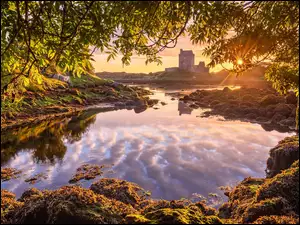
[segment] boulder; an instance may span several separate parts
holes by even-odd
[[[242,96],[241,100],[245,102],[248,101],[253,101],[255,99],[251,94],[247,94],[243,96]]]
[[[285,104],[279,104],[275,107],[274,111],[275,113],[279,113],[284,116],[289,116],[291,114],[292,110],[292,109],[289,105]]]
[[[230,92],[232,90],[228,87],[224,87],[223,92]]]
[[[284,126],[288,126],[293,127],[291,126],[295,127],[296,123],[295,118],[289,117],[289,118],[281,120],[279,123],[280,125]]]
[[[246,114],[245,116],[247,119],[251,119],[252,120],[257,118],[257,114],[253,113],[248,113],[250,114]]]
[[[297,103],[297,97],[295,93],[293,92],[288,93],[285,97],[285,102],[288,104],[292,104],[296,105]]]
[[[261,106],[265,106],[277,104],[285,101],[285,99],[281,96],[277,96],[273,94],[268,94],[270,95],[267,95],[260,100],[260,104]]]
[[[272,117],[271,122],[273,123],[277,123],[282,120],[286,119],[287,118],[279,113],[277,113]]]
[[[297,160],[299,159],[299,137],[297,136],[291,136],[293,137],[288,137],[279,142],[275,147],[270,150],[270,156],[267,161],[267,167],[266,171],[267,173],[267,177],[272,177],[276,175],[282,171],[282,170],[287,169]]]

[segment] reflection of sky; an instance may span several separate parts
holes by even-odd
[[[97,114],[97,121],[89,127],[89,131],[84,134],[81,140],[71,144],[66,141],[67,151],[62,162],[58,162],[53,165],[47,164],[35,164],[32,159],[31,150],[21,151],[4,166],[14,167],[25,171],[24,179],[37,173],[44,172],[48,175],[47,179],[33,185],[38,188],[54,189],[66,184],[81,164],[86,163],[92,163],[109,165],[113,164],[114,173],[103,173],[107,177],[114,177],[136,182],[144,188],[151,191],[154,198],[177,199],[184,197],[191,197],[191,193],[198,193],[206,196],[211,192],[219,192],[216,187],[233,184],[248,176],[263,177],[267,157],[270,148],[276,145],[278,141],[291,134],[273,131],[269,132],[264,131],[261,125],[235,121],[220,121],[216,118],[203,118],[195,117],[201,113],[201,109],[193,110],[191,115],[178,115],[178,101],[171,101],[169,97],[160,93],[152,98],[159,97],[168,104],[164,106],[158,104],[159,110],[149,109],[136,115],[133,110],[121,110]],[[18,196],[27,188],[32,186],[19,179],[1,183],[1,187],[14,191]],[[92,181],[84,181],[83,186],[89,186]]]

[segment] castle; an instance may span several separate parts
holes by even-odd
[[[184,51],[183,49],[180,49],[179,60],[179,67],[174,67],[166,68],[165,70],[166,72],[179,71],[177,70],[183,71],[199,73],[209,73],[209,68],[205,66],[205,62],[201,61],[200,61],[198,65],[194,65],[195,61],[195,56],[192,50],[188,50]]]

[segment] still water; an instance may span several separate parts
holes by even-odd
[[[137,183],[145,189],[151,191],[153,198],[173,199],[190,198],[194,192],[206,196],[211,192],[222,194],[218,187],[228,185],[233,185],[248,176],[259,177],[265,177],[264,171],[270,148],[276,145],[278,141],[294,133],[282,133],[275,131],[266,131],[258,124],[236,121],[225,121],[220,117],[204,118],[198,117],[205,109],[190,110],[184,103],[174,100],[162,89],[156,89],[151,97],[166,102],[164,106],[159,103],[155,106],[160,109],[149,108],[144,111],[123,109],[114,111],[102,112],[96,110],[84,113],[76,117],[43,122],[37,125],[7,132],[1,134],[1,167],[12,167],[24,171],[20,178],[1,183],[1,187],[12,191],[19,197],[26,188],[33,187],[44,189],[54,189],[66,185],[79,166],[86,163],[107,165],[102,177],[118,178]],[[32,184],[24,182],[25,179],[41,172],[47,175],[47,179],[43,179],[39,182]],[[88,187],[93,180],[80,182],[82,186]]]

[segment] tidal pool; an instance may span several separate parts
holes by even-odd
[[[55,189],[67,184],[79,166],[86,163],[107,165],[102,177],[118,178],[137,183],[142,187],[151,192],[153,198],[171,199],[190,198],[194,192],[207,197],[211,193],[223,194],[217,187],[229,185],[234,185],[246,177],[264,177],[269,150],[285,137],[295,133],[281,133],[277,131],[265,131],[261,125],[238,121],[225,121],[220,117],[204,118],[198,117],[205,109],[190,110],[182,101],[174,100],[162,89],[156,89],[151,97],[167,103],[163,106],[160,102],[153,108],[149,108],[145,110],[129,110],[125,109],[113,111],[103,112],[92,110],[75,117],[46,121],[40,124],[1,133],[1,167],[13,167],[23,171],[21,177],[0,183],[2,188],[13,192],[19,197],[26,188],[33,187],[44,189]],[[48,177],[34,184],[25,183],[25,179],[41,172]],[[80,182],[82,186],[89,187],[93,180]]]

